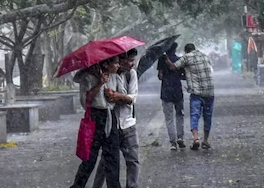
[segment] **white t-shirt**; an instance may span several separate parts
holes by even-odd
[[[119,125],[121,129],[125,129],[130,127],[136,124],[136,119],[137,118],[133,117],[133,109],[134,105],[133,105],[136,101],[138,93],[138,85],[137,72],[133,69],[131,69],[130,72],[130,77],[129,84],[125,74],[126,73],[120,73],[122,74],[117,77],[118,79],[118,92],[129,96],[132,100],[132,104],[119,104],[121,103],[116,104],[115,108],[115,112],[118,120]]]

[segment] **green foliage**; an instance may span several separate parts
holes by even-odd
[[[2,0],[0,3],[0,7],[7,9],[11,9],[9,10],[16,9],[25,8],[36,5],[41,3],[41,1],[37,0]]]
[[[230,38],[235,37],[240,34],[243,30],[241,26],[241,16],[244,10],[244,5],[248,5],[250,12],[257,13],[261,28],[264,28],[264,2],[259,0],[175,0],[104,0],[88,1],[88,3],[77,8],[74,15],[70,21],[48,31],[51,48],[50,62],[56,63],[59,56],[63,56],[65,52],[72,51],[66,43],[67,39],[76,40],[71,38],[72,36],[79,37],[79,33],[86,35],[89,40],[119,35],[130,35],[146,41],[150,44],[169,35],[182,34],[178,41],[179,43],[194,42],[198,44],[202,44],[221,41],[228,36]],[[44,4],[51,5],[60,1],[51,0],[0,0],[0,8],[2,15],[16,10],[34,6],[40,4]],[[51,21],[53,23],[62,20],[68,12],[55,14],[45,14],[43,25],[47,24]],[[23,41],[35,30],[37,17],[31,17]],[[68,90],[63,86],[50,86],[44,90]],[[59,0],[62,2],[70,2],[73,8],[78,1],[70,0]],[[18,31],[22,28],[23,20],[16,21]],[[14,33],[7,37],[14,40]],[[81,44],[76,42],[74,48]],[[12,29],[12,24],[7,25]]]
[[[99,0],[95,1],[91,1],[85,5],[78,7],[72,19],[72,24],[79,28],[73,32],[79,32],[88,36],[90,40],[97,38],[103,38],[119,34],[127,34],[149,41],[157,40],[165,36],[180,33],[186,28],[188,29],[190,40],[197,40],[201,42],[206,40],[210,41],[225,37],[227,31],[233,35],[239,34],[242,30],[241,25],[241,16],[243,13],[243,6],[246,4],[257,13],[261,27],[264,27],[264,2],[257,0],[244,0],[240,1],[234,0],[176,0],[127,0]],[[13,5],[13,9],[28,7],[43,3],[52,4],[55,0],[2,0],[0,3],[0,8],[10,11]],[[56,36],[58,29],[50,31],[50,36]],[[183,25],[177,24],[183,22]]]

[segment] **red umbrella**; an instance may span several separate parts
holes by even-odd
[[[139,40],[128,36],[120,36],[122,37],[118,37],[101,40],[90,41],[90,42],[64,57],[60,62],[53,77],[59,77],[65,74],[75,70],[91,66],[91,65],[95,64],[104,60],[115,56],[126,52],[133,48],[140,46],[145,44],[145,42]]]

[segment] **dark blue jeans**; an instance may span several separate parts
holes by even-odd
[[[211,130],[212,120],[213,109],[214,101],[214,97],[204,97],[192,94],[190,96],[190,115],[191,115],[190,119],[191,131],[196,130],[198,131],[199,120],[201,116],[202,113],[203,115],[204,125],[204,129],[205,131],[209,131]]]

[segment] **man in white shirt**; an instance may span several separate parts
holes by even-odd
[[[117,92],[110,90],[105,90],[105,94],[110,101],[116,102],[115,110],[119,126],[120,138],[120,149],[122,152],[126,162],[127,171],[126,182],[126,188],[138,188],[139,164],[139,143],[138,136],[135,124],[136,124],[136,119],[134,116],[134,104],[136,100],[138,93],[138,82],[136,70],[132,69],[135,63],[135,58],[137,54],[137,49],[133,49],[120,56],[120,65],[118,81],[120,87]],[[105,176],[104,160],[102,157],[97,170],[94,182],[93,188],[102,188],[104,182]]]

